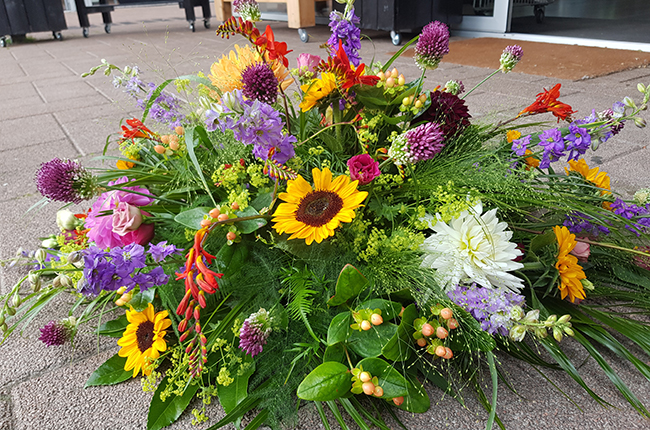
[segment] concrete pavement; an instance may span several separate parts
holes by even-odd
[[[32,178],[39,164],[56,156],[80,159],[85,165],[97,165],[93,158],[101,153],[107,134],[119,132],[118,119],[138,115],[139,109],[102,74],[81,80],[80,75],[104,59],[119,66],[138,64],[146,79],[159,82],[166,78],[202,71],[208,73],[210,64],[237,44],[244,45],[243,38],[220,39],[212,30],[197,25],[196,34],[189,31],[181,10],[174,5],[142,8],[120,8],[113,15],[112,34],[105,34],[99,15],[91,15],[91,36],[84,40],[75,14],[67,14],[69,30],[63,31],[63,42],[54,41],[48,33],[36,33],[37,42],[12,45],[0,52],[0,259],[12,256],[18,247],[35,248],[39,238],[55,230],[54,216],[57,207],[51,204],[36,214],[24,212],[40,199]],[[98,339],[87,331],[78,336],[75,350],[68,346],[48,348],[38,340],[39,328],[49,321],[67,316],[67,305],[64,300],[44,311],[21,336],[15,335],[0,347],[0,430],[38,430],[145,429],[150,393],[143,393],[138,378],[113,387],[82,388],[89,375],[118,349],[114,339]],[[580,369],[587,383],[616,408],[602,409],[563,372],[548,372],[549,377],[581,406],[582,413],[528,366],[502,355],[503,370],[518,393],[501,386],[498,413],[508,429],[648,429],[650,422],[634,412],[590,358]],[[611,176],[612,189],[628,194],[650,184],[646,169],[650,162],[650,133],[628,124],[621,134],[585,158],[590,165],[598,165]],[[549,88],[559,81],[537,76],[514,73],[497,75],[468,98],[471,113],[477,119],[508,118],[530,103],[543,87]],[[650,83],[650,69],[638,69],[584,81],[562,81],[562,100],[586,116],[592,109],[603,110],[628,95],[638,99],[637,82]],[[433,387],[428,387],[433,406],[428,413],[420,415],[399,415],[408,428],[484,429],[486,415],[466,389],[466,409]],[[289,55],[292,66],[299,52],[324,53],[318,46],[328,39],[328,27],[310,28],[311,42],[302,44],[296,31],[287,28],[286,23],[271,23],[278,40],[286,41],[294,52]],[[461,79],[469,89],[491,70],[443,63],[437,71],[428,73],[429,88],[452,79]],[[631,368],[604,350],[603,355],[649,408],[650,383]],[[387,60],[394,49],[387,34],[371,32],[372,42],[363,42],[363,59]],[[316,413],[308,406],[300,411],[298,427],[306,430],[323,428]],[[0,292],[9,291],[21,271],[0,268]],[[397,68],[411,80],[420,74],[409,58],[397,60]],[[568,351],[580,362],[588,355],[570,339],[565,341]],[[196,428],[206,428],[223,414],[215,403],[207,408],[212,420]],[[171,429],[191,428],[191,414],[185,414]]]

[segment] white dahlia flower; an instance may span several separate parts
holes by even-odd
[[[425,219],[436,233],[426,239],[420,248],[425,254],[421,266],[436,269],[436,277],[440,286],[446,290],[454,289],[460,282],[475,282],[484,287],[506,287],[516,291],[523,287],[522,280],[508,272],[523,268],[522,264],[513,260],[523,253],[510,240],[513,232],[506,230],[507,223],[498,221],[495,208],[483,214],[482,202],[479,202],[467,210],[462,212],[447,224],[439,218],[427,217]]]

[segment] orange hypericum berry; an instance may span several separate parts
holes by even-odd
[[[166,149],[164,146],[160,145],[155,145],[154,148],[155,152],[156,152],[161,155],[165,153]]]
[[[231,205],[232,210],[236,210],[235,211],[239,210],[240,206],[237,202],[233,202]]]
[[[404,397],[402,396],[391,399],[396,406],[400,406],[404,401]]]
[[[447,347],[445,347],[445,353],[442,357],[445,359],[451,359],[453,357],[453,353],[451,349]]]
[[[369,372],[364,372],[366,371],[362,372],[361,372],[359,376],[359,380],[365,383],[371,380],[371,376]]]
[[[453,311],[449,308],[443,308],[440,312],[441,317],[446,320],[449,320],[453,315]]]
[[[181,126],[176,126],[175,128],[175,132],[179,135],[184,135],[185,131],[183,127]]]
[[[457,320],[453,318],[450,318],[447,322],[449,329],[454,329],[458,328],[459,324]]]
[[[427,345],[427,342],[425,338],[420,338],[416,341],[418,345],[418,346],[423,347]]]
[[[448,332],[444,327],[440,326],[436,329],[436,337],[438,337],[440,339],[444,339],[448,336]]]
[[[371,323],[374,325],[379,325],[383,323],[383,319],[382,316],[376,313],[375,313],[371,315]]]
[[[220,222],[228,220],[229,218],[228,214],[219,214],[217,218]]]
[[[370,381],[362,384],[362,388],[363,392],[367,395],[372,395],[375,391],[375,385],[371,382]]]
[[[395,68],[394,67],[391,71],[391,77],[396,78],[398,77],[399,73],[397,69]]]
[[[436,347],[435,351],[435,355],[439,356],[440,357],[444,357],[447,353],[446,349],[444,346],[440,345]]]
[[[390,77],[386,79],[385,87],[386,86],[388,88],[392,88],[395,84],[395,78],[391,77]]]
[[[226,236],[227,240],[232,241],[234,241],[235,240],[237,236],[236,233],[229,231]]]
[[[220,214],[220,212],[219,208],[212,208],[214,209],[210,210],[209,215],[211,218],[217,218]]]
[[[202,226],[200,227],[205,227],[209,226],[212,222],[211,220],[207,219],[203,219],[200,224]]]
[[[375,396],[378,397],[382,397],[384,392],[383,388],[379,386],[375,386],[374,393]]]
[[[421,330],[423,335],[427,337],[433,335],[434,331],[435,331],[432,325],[428,323],[423,324],[423,325]]]
[[[370,329],[372,326],[369,320],[363,320],[360,325],[361,329],[365,331],[370,330]]]
[[[169,135],[161,135],[160,138],[162,143],[165,144],[169,144]]]
[[[170,149],[175,151],[179,149],[180,145],[178,141],[176,140],[172,141],[170,141],[169,145]]]

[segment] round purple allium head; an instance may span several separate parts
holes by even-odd
[[[75,161],[66,159],[55,158],[48,162],[42,163],[36,175],[36,183],[38,191],[44,196],[52,200],[78,204],[84,200],[92,198],[95,193],[96,188],[94,179],[92,174]]]
[[[40,329],[42,335],[38,338],[48,346],[57,346],[62,345],[68,340],[70,333],[68,328],[63,324],[55,321],[51,321]]]
[[[271,318],[268,312],[264,309],[260,309],[259,311],[252,314],[245,320],[239,334],[239,347],[252,357],[262,352],[264,346],[272,330],[270,326]]]
[[[523,49],[518,45],[512,45],[506,47],[503,52],[500,58],[500,70],[504,73],[510,72],[516,65],[521,59],[523,55]]]
[[[417,41],[415,48],[415,60],[417,65],[422,69],[433,69],[437,68],[441,60],[449,51],[449,31],[446,25],[438,21],[434,21],[425,26]]]
[[[265,63],[258,63],[248,66],[242,73],[243,93],[247,98],[260,101],[268,104],[272,104],[277,100],[278,86],[278,81],[274,74],[273,70]]]
[[[434,122],[438,124],[443,132],[445,140],[453,138],[470,124],[469,119],[471,116],[464,100],[451,93],[439,91],[430,92],[431,105],[424,113],[414,120],[416,122]]]
[[[261,20],[261,15],[258,4],[256,0],[233,0],[232,4],[235,13],[239,14],[242,18],[242,19],[255,22]]]
[[[414,162],[422,161],[430,159],[442,151],[445,145],[443,144],[444,135],[439,125],[435,123],[425,123],[407,132],[406,136],[408,143],[410,155]]]

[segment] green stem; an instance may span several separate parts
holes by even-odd
[[[332,110],[333,122],[336,124],[335,129],[335,142],[328,141],[328,145],[332,151],[337,153],[342,151],[342,147],[341,143],[342,139],[342,129],[340,124],[342,115],[338,102],[335,101],[332,105]]]
[[[500,71],[500,69],[496,69],[496,70],[485,78],[475,86],[469,91],[462,96],[461,99],[465,99],[468,96],[475,90],[493,76]]]
[[[546,267],[543,263],[539,262],[526,262],[528,263],[523,263],[524,267],[523,266],[523,270],[542,270]]]
[[[492,382],[492,398],[491,407],[488,420],[486,427],[486,430],[491,430],[496,416],[497,393],[498,391],[498,380],[496,366],[494,360],[494,356],[492,352],[488,350],[487,356]]]
[[[322,128],[322,129],[317,132],[308,138],[296,144],[296,146],[300,146],[304,144],[317,136],[321,133],[327,130],[327,129],[341,125],[349,125],[354,123],[354,121],[349,121],[347,122],[341,122],[332,124]]]

